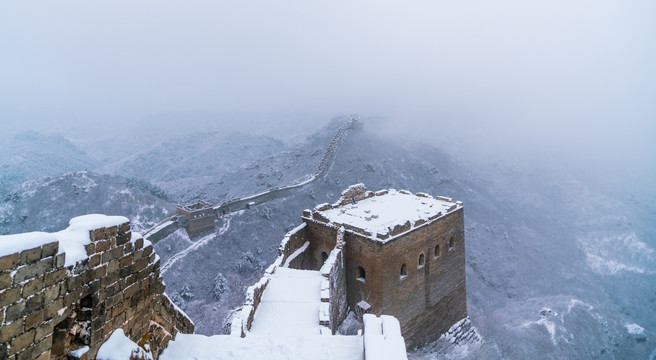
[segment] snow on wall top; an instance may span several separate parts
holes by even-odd
[[[41,246],[45,244],[57,241],[57,239],[54,234],[42,232],[29,232],[27,233],[0,236],[0,257],[16,253],[25,250]]]
[[[34,232],[4,236],[0,236],[0,257],[43,245],[50,242],[59,241],[59,253],[66,253],[65,262],[65,266],[75,265],[74,264],[87,258],[85,246],[91,242],[90,236],[89,232],[92,230],[120,225],[129,221],[126,217],[120,216],[108,216],[100,214],[90,214],[73,218],[69,222],[69,226],[67,229],[54,233]]]
[[[316,214],[311,218],[338,226],[344,225],[347,229],[383,242],[388,241],[400,233],[404,232],[440,217],[452,211],[462,207],[462,202],[456,202],[449,198],[443,197],[435,197],[422,193],[413,194],[404,190],[391,189],[379,191],[375,193],[362,191],[361,197],[355,197],[349,201],[342,199],[337,203],[332,205],[324,204],[319,205],[310,213],[306,212],[304,216]]]

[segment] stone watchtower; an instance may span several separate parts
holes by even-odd
[[[371,307],[369,313],[394,315],[400,322],[403,335],[409,347],[417,346],[436,339],[458,321],[467,316],[463,203],[444,197],[434,197],[421,193],[413,194],[403,190],[383,190],[375,193],[366,190],[363,184],[357,184],[344,191],[341,200],[334,204],[322,204],[311,210],[304,211],[303,218],[307,226],[307,234],[310,244],[308,256],[303,260],[306,268],[319,267],[335,245],[338,229],[344,228],[344,248],[347,295],[347,301],[351,309],[356,309],[357,304],[364,300]]]
[[[182,215],[186,217],[186,230],[189,236],[194,236],[214,229],[215,212],[210,203],[200,200],[198,200],[195,204],[185,205],[178,205],[176,211],[177,214]]]

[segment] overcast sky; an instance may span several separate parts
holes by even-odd
[[[263,120],[265,128],[284,118],[311,125],[341,113],[386,116],[395,127],[425,134],[445,134],[492,147],[563,149],[617,164],[627,158],[646,167],[656,167],[656,151],[651,139],[656,133],[656,2],[651,0],[447,1],[194,1],[3,1],[0,5],[0,129],[13,130],[18,122],[40,127],[51,123],[60,130],[73,125],[96,129],[131,124],[148,119],[178,120],[191,123],[197,118],[249,129]]]

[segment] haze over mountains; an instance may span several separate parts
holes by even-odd
[[[300,223],[301,210],[326,202],[334,202],[348,185],[361,182],[371,190],[394,188],[452,197],[465,203],[468,302],[470,318],[483,341],[455,345],[443,340],[410,353],[412,359],[434,359],[438,353],[448,358],[500,358],[523,359],[528,357],[626,359],[653,357],[656,346],[655,290],[656,276],[656,197],[654,192],[603,193],[558,165],[558,161],[534,163],[472,156],[446,144],[442,147],[385,130],[381,119],[363,119],[364,129],[350,131],[338,147],[327,174],[298,191],[247,210],[226,215],[217,221],[216,232],[191,238],[181,229],[154,245],[163,265],[168,294],[195,320],[197,332],[204,334],[223,333],[231,310],[242,304],[245,288],[254,282],[277,254],[278,244],[286,232]],[[129,147],[130,139],[106,139],[94,147],[90,142],[31,132],[17,135],[0,153],[3,186],[0,207],[0,233],[62,230],[70,218],[87,212],[129,216],[135,230],[142,231],[173,212],[176,204],[202,199],[216,203],[303,181],[313,173],[344,117],[338,117],[317,132],[291,141],[263,135],[209,132],[164,136],[133,151],[107,151]]]

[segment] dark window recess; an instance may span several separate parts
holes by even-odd
[[[366,273],[364,268],[359,266],[358,269],[358,279],[364,281],[366,277]]]

